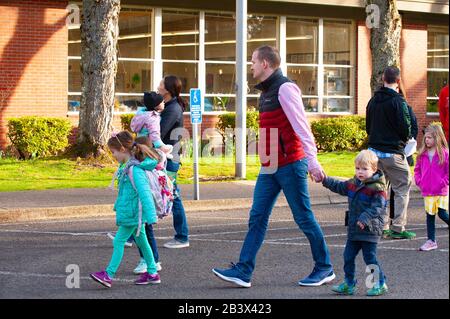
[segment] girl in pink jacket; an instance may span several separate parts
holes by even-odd
[[[437,249],[437,243],[435,239],[435,217],[436,213],[448,226],[449,221],[448,208],[449,178],[449,156],[448,145],[443,131],[440,125],[432,123],[426,128],[421,147],[418,154],[415,169],[415,179],[416,185],[420,188],[423,198],[424,196],[425,209],[427,217],[427,232],[428,240],[420,248],[421,251],[428,251]]]
[[[173,145],[165,145],[161,139],[160,130],[160,124],[161,118],[159,113],[164,110],[164,103],[163,96],[153,91],[144,93],[144,100],[145,108],[140,109],[133,118],[130,125],[133,132],[137,133],[137,137],[144,136],[149,137],[152,142],[154,147],[163,151],[168,159],[172,159],[174,157],[171,153],[173,149]]]

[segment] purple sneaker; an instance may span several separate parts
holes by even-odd
[[[141,274],[141,276],[135,282],[136,285],[158,284],[161,282],[159,274],[150,274],[148,272]]]
[[[90,274],[90,275],[92,278],[93,279],[101,284],[106,287],[111,288],[112,283],[112,279],[109,276],[106,271],[101,271],[99,272],[98,272]]]

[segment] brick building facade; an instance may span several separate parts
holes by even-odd
[[[73,87],[80,79],[73,80],[74,68],[70,66],[80,60],[72,52],[71,32],[66,23],[68,1],[50,0],[18,0],[14,1],[0,0],[0,100],[0,147],[7,145],[6,130],[8,118],[29,115],[67,117],[75,127],[78,123],[78,114],[69,110],[68,103],[80,96]],[[346,8],[337,5],[339,1],[273,1],[276,6],[268,1],[263,4],[249,0],[249,12],[255,12],[260,15],[253,21],[271,21],[278,31],[283,24],[287,31],[284,41],[289,40],[289,23],[296,23],[297,16],[302,18],[300,28],[313,28],[312,34],[319,33],[317,42],[321,43],[326,57],[323,62],[319,59],[299,61],[310,56],[301,53],[301,49],[296,49],[300,54],[291,54],[289,47],[284,54],[289,63],[286,69],[290,78],[295,72],[295,68],[305,76],[311,76],[310,93],[300,77],[299,85],[312,111],[307,114],[311,119],[349,114],[364,114],[366,105],[370,97],[370,76],[371,72],[370,33],[365,24],[365,11],[358,1],[347,1]],[[399,9],[403,16],[403,27],[401,45],[401,68],[408,99],[417,116],[420,128],[431,122],[439,119],[437,115],[429,106],[436,100],[435,93],[430,93],[432,85],[439,86],[443,80],[448,80],[448,1],[432,1],[432,5],[425,7],[422,1],[399,1]],[[124,14],[133,15],[139,7],[147,8],[135,16],[141,17],[148,13],[148,26],[152,25],[157,14],[168,21],[176,21],[176,16],[181,9],[195,16],[196,21],[204,19],[211,24],[212,16],[222,18],[225,11],[232,20],[234,1],[225,1],[218,5],[204,0],[188,4],[181,1],[171,1],[170,8],[162,1],[141,0],[131,1],[121,0]],[[134,72],[141,80],[143,90],[155,89],[157,81],[153,79],[157,62],[151,53],[137,62],[129,57],[123,59],[123,73],[119,79],[124,80],[121,98],[134,96],[139,98],[139,89],[133,91],[127,78]],[[324,36],[320,36],[321,28],[344,18],[350,31],[348,46],[354,48],[348,52],[348,66],[342,68],[337,61],[335,66],[328,66],[326,60],[335,58],[339,51],[327,53],[327,28]],[[232,62],[216,56],[205,68],[221,63],[218,73],[231,72],[230,79],[219,82],[219,89],[207,89],[210,81],[220,81],[218,74],[205,74],[206,94],[210,90],[208,98],[216,104],[216,98],[225,97],[233,101],[233,91],[225,92],[220,85],[227,86],[233,77]],[[336,73],[342,77],[347,91],[338,103],[345,100],[347,110],[335,112],[326,102],[334,99],[327,87],[319,89],[320,77],[327,76],[325,85],[329,85],[328,78],[332,80]],[[163,48],[160,68],[164,74],[174,70],[187,81],[186,86],[195,87],[199,85],[181,73],[189,72],[187,63],[181,67],[169,69],[170,62],[176,66],[170,52]],[[443,36],[443,45],[430,49],[430,25],[439,27]],[[443,67],[430,66],[430,55],[440,50],[447,57]],[[202,129],[214,127],[219,111],[205,112]],[[147,70],[131,71],[131,63],[150,63]],[[116,113],[113,125],[120,130],[120,113]],[[256,105],[256,95],[254,91],[249,97],[249,104]],[[185,114],[185,128],[190,129],[189,115]],[[325,101],[318,109],[313,107],[321,99]],[[192,65],[199,65],[205,62],[194,59]],[[150,72],[153,76],[151,80],[145,81]],[[163,25],[161,38],[166,36]],[[281,42],[277,32],[276,41]],[[173,53],[174,58],[181,54]],[[264,22],[259,26],[265,28]]]

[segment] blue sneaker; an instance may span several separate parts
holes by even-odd
[[[213,268],[212,271],[216,276],[225,281],[233,283],[241,287],[249,288],[251,285],[250,280],[245,279],[233,263],[232,267],[228,269],[221,269]]]
[[[297,283],[301,286],[319,286],[326,283],[330,282],[336,277],[333,271],[334,270],[329,270],[323,271],[314,269],[310,275],[303,279]]]

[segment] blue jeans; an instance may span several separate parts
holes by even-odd
[[[150,224],[145,224],[145,230],[147,237],[147,239],[153,253],[155,263],[158,263],[159,261],[159,255],[156,240],[154,235],[153,226]],[[138,246],[139,253],[141,258],[145,258],[144,257],[140,248]]]
[[[269,218],[277,198],[281,190],[283,190],[291,210],[296,223],[306,236],[309,241],[315,265],[315,269],[323,271],[332,270],[328,249],[321,229],[314,216],[310,206],[307,178],[307,160],[303,159],[279,168],[274,174],[265,174],[263,167],[258,176],[254,192],[253,203],[250,213],[249,224],[249,228],[241,252],[239,262],[236,266],[248,281],[250,279],[255,267],[257,253],[263,242],[268,225]]]
[[[175,177],[174,186],[176,195],[174,197],[172,212],[173,214],[173,225],[176,233],[174,237],[177,240],[181,242],[188,242],[188,226],[185,212],[181,198],[180,191],[176,182],[176,178]],[[171,160],[168,160],[166,169],[168,172],[176,175],[180,167],[180,163],[175,162]]]
[[[429,240],[431,240],[435,241],[435,215],[431,215],[427,213],[427,236]],[[438,211],[438,215],[448,226],[449,222],[449,215],[447,211],[439,207]]]
[[[366,265],[372,265],[377,266],[379,278],[379,283],[381,287],[385,282],[385,276],[377,260],[377,243],[368,242],[362,241],[352,241],[348,240],[344,252],[344,264],[345,280],[349,285],[353,285],[356,283],[355,278],[355,259],[361,249],[363,252],[363,257]]]

